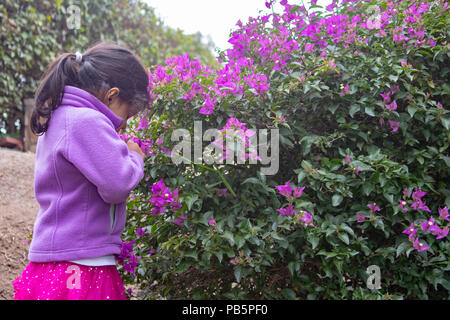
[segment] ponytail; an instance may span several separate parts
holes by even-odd
[[[64,53],[52,62],[44,74],[35,95],[35,105],[31,118],[31,129],[34,134],[40,135],[47,131],[53,111],[58,108],[61,103],[66,85],[77,87],[90,93],[102,101],[107,90],[114,87],[119,87],[119,98],[124,102],[130,105],[133,114],[143,111],[148,107],[150,99],[148,92],[148,77],[145,68],[136,56],[127,49],[114,44],[100,43],[87,50],[80,61],[74,53]],[[45,123],[41,124],[41,118],[46,119]]]
[[[73,85],[77,86],[77,63],[74,54],[64,53],[57,58],[49,67],[42,77],[41,82],[35,94],[35,106],[31,118],[31,129],[34,134],[39,135],[43,133],[48,129],[48,125],[53,111],[60,105],[65,85]],[[41,117],[48,120],[43,125],[40,121]]]

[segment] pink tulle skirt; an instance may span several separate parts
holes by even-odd
[[[14,299],[17,300],[126,300],[125,289],[121,278],[116,266],[112,265],[102,266],[89,266],[81,265],[66,261],[58,262],[39,263],[31,262],[26,266],[22,273],[13,283],[15,292]]]

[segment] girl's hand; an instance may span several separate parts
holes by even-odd
[[[144,160],[146,156],[141,149],[138,144],[130,140],[128,141],[127,142],[127,146],[129,150],[133,150],[139,153]]]

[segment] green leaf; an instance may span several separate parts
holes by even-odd
[[[362,190],[366,196],[369,196],[374,189],[374,185],[369,182],[365,182],[362,187]]]
[[[221,236],[224,238],[228,240],[230,244],[231,245],[233,246],[235,242],[234,239],[233,234],[229,231],[225,231],[223,235]]]
[[[234,273],[235,277],[237,282],[240,283],[242,272],[242,268],[241,266],[237,266],[236,268],[235,266]]]
[[[295,271],[295,263],[296,262],[292,261],[288,263],[288,268],[290,272],[291,276],[293,276]]]
[[[444,156],[442,154],[442,158],[445,162],[448,167],[450,167],[450,157]]]
[[[356,104],[352,104],[350,107],[349,112],[350,115],[353,119],[353,117],[355,113],[360,111],[360,106]]]
[[[347,233],[343,233],[342,232],[338,233],[338,238],[342,240],[342,241],[348,245],[349,243],[349,238]]]
[[[340,226],[340,228],[353,236],[354,236],[354,232],[353,229],[346,224],[344,223],[343,222]]]
[[[303,179],[307,176],[307,173],[306,172],[302,170],[298,175],[298,178],[297,183],[300,184]]]
[[[411,245],[409,241],[405,241],[401,243],[397,248],[396,253],[396,257],[399,257],[407,248],[411,247]]]
[[[251,177],[249,178],[248,178],[242,182],[242,184],[251,183],[255,184],[259,184],[261,182],[255,177]]]
[[[336,207],[339,206],[339,205],[342,201],[343,200],[343,196],[339,194],[334,194],[332,198],[332,206]]]
[[[365,113],[373,117],[375,116],[374,109],[374,107],[370,106],[366,106],[365,109]]]
[[[391,74],[387,77],[393,82],[396,83],[398,79],[398,76]]]
[[[410,114],[410,115],[412,119],[414,115],[418,109],[415,105],[408,105],[407,109],[409,114]]]
[[[386,199],[387,199],[390,204],[394,204],[394,196],[391,194],[383,193],[385,194],[383,194]]]
[[[198,199],[198,195],[196,194],[188,196],[187,196],[185,201],[187,205],[188,210],[191,210],[193,203]]]
[[[310,242],[312,246],[312,249],[315,249],[317,246],[319,242],[319,237],[315,236],[312,236],[308,238],[308,242]]]
[[[186,257],[190,257],[194,259],[194,260],[198,260],[198,256],[197,252],[193,251],[186,251],[185,253],[184,251],[184,256]]]
[[[442,125],[448,130],[450,130],[450,118],[441,118]]]
[[[245,243],[245,239],[243,237],[237,236],[236,235],[235,240],[237,249],[239,249],[243,247]]]
[[[287,299],[292,300],[296,300],[297,298],[295,293],[292,289],[286,288],[285,288],[281,290],[282,295]]]
[[[220,263],[222,262],[223,258],[223,252],[221,251],[216,251],[214,252],[218,259]]]

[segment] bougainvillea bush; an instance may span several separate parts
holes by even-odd
[[[450,298],[449,257],[450,157],[448,151],[450,139],[449,85],[449,4],[444,1],[333,1],[320,13],[312,0],[309,12],[302,6],[284,0],[279,3],[284,11],[276,13],[273,1],[262,3],[262,9],[270,13],[238,23],[230,35],[231,48],[218,55],[222,68],[213,69],[186,55],[166,59],[166,64],[149,68],[151,108],[132,120],[126,132],[120,132],[122,139],[136,141],[147,154],[145,176],[129,198],[127,228],[124,234],[120,269],[126,281],[136,287],[128,292],[140,299],[444,299]],[[174,130],[184,129],[193,145],[199,123],[203,134],[207,128],[216,128],[224,138],[233,133],[244,140],[266,129],[278,132],[279,150],[269,145],[280,162],[276,174],[262,174],[262,154],[245,144],[238,155],[247,162],[226,163],[237,148],[232,144],[223,148],[222,163],[207,163],[194,154],[177,165],[170,157],[181,138],[173,139]],[[367,268],[379,267],[379,277],[369,276]],[[203,150],[212,142],[201,140]]]

